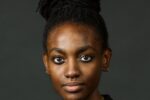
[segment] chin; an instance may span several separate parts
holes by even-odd
[[[69,96],[65,96],[64,99],[65,100],[85,100],[85,97],[79,96],[81,97],[74,95],[67,95]]]
[[[86,100],[86,99],[88,96],[83,93],[68,93],[64,95],[62,95],[62,96],[64,100]]]

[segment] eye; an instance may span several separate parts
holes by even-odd
[[[88,62],[92,61],[94,57],[93,56],[81,55],[80,57],[80,61],[84,62]]]
[[[56,56],[58,57],[53,57],[53,62],[56,64],[60,64],[64,63],[64,58],[60,56]]]

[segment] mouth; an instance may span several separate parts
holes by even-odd
[[[69,93],[77,93],[81,91],[82,91],[82,90],[84,86],[84,84],[83,83],[75,82],[70,82],[72,83],[67,83],[63,84],[64,91],[68,92]]]

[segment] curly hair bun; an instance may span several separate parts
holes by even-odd
[[[39,12],[44,19],[48,20],[49,16],[51,13],[52,12],[60,10],[64,8],[73,9],[77,7],[90,9],[98,13],[101,11],[100,2],[100,0],[40,0],[37,11]]]

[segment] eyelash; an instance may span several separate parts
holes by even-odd
[[[88,63],[92,61],[94,58],[94,56],[84,55],[80,55],[79,58],[80,61],[84,63]],[[52,60],[54,63],[59,65],[65,63],[65,61],[64,57],[60,56],[54,56],[53,58],[52,56]],[[83,60],[82,58],[88,58],[85,60],[86,59]],[[81,59],[82,59],[82,60],[81,61]],[[57,60],[58,60],[58,61],[57,62]]]

